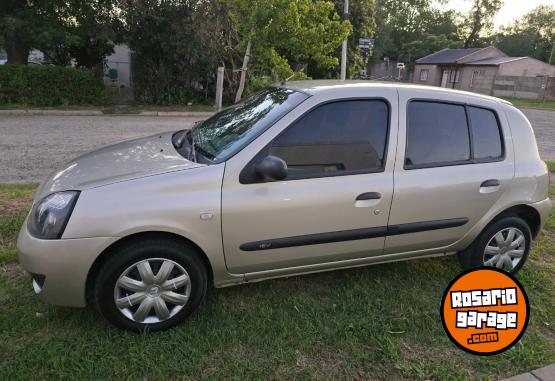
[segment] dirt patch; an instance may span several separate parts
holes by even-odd
[[[23,278],[27,276],[26,272],[23,268],[18,262],[14,260],[9,261],[0,263],[0,277],[4,280],[9,282],[14,280]]]

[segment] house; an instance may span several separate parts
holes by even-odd
[[[518,81],[519,78],[529,83],[522,84],[524,88],[528,85],[535,88],[527,94],[523,93],[523,97],[534,98],[540,97],[538,91],[545,87],[545,82],[548,77],[555,77],[555,66],[543,62],[530,57],[510,57],[495,47],[491,46],[484,48],[454,49],[447,48],[416,60],[413,82],[426,85],[439,86],[487,94],[495,94],[497,89],[502,92],[501,86],[520,86],[522,81]],[[513,96],[516,94],[503,94],[503,96]]]

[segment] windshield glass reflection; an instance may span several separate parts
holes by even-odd
[[[205,157],[216,162],[224,161],[237,152],[262,132],[308,97],[306,94],[289,89],[276,87],[271,87],[247,98],[241,102],[223,110],[198,126],[187,137],[190,145],[194,142],[196,150]]]

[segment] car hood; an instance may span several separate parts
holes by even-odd
[[[81,190],[132,179],[174,171],[198,167],[204,165],[187,160],[176,151],[172,143],[173,131],[146,137],[122,142],[107,146],[83,155],[66,163],[59,169],[51,173],[41,186],[36,195],[36,200],[54,192],[65,190]]]

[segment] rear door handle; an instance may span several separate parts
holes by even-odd
[[[490,179],[481,183],[480,187],[482,188],[485,187],[495,187],[500,185],[500,181],[496,179]]]
[[[356,201],[373,200],[381,199],[382,196],[381,193],[377,192],[365,192],[367,193],[363,193],[358,196],[357,195]]]
[[[496,179],[488,179],[490,180],[483,181],[480,186],[479,191],[479,193],[484,194],[489,194],[497,192],[500,188],[499,189],[500,183],[500,181]]]

